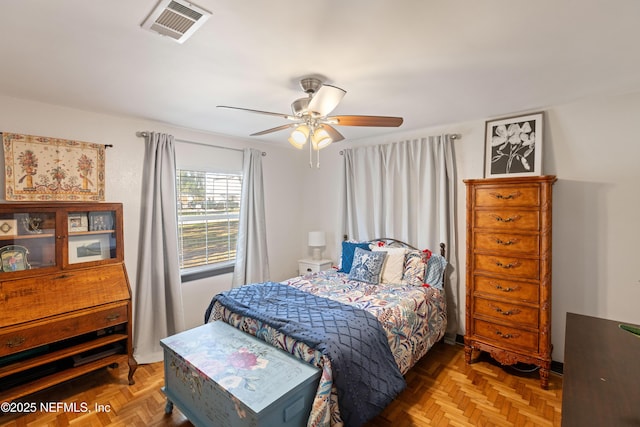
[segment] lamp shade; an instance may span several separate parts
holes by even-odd
[[[325,232],[321,231],[310,231],[308,237],[308,245],[311,247],[322,247],[326,245]]]
[[[314,132],[311,139],[314,150],[319,150],[329,145],[333,142],[329,134],[326,130],[322,128],[317,128]]]
[[[299,149],[302,149],[308,138],[310,131],[309,127],[305,125],[300,125],[294,130],[288,140],[293,146]]]

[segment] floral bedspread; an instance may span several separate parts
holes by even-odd
[[[426,287],[378,284],[374,285],[349,280],[346,274],[330,270],[307,276],[293,278],[283,283],[307,292],[367,310],[377,317],[387,334],[390,348],[400,371],[404,374],[443,336],[446,328],[446,310],[444,293],[438,289]],[[331,363],[329,359],[305,344],[292,339],[256,319],[241,316],[216,303],[207,321],[222,320],[322,369],[322,374],[307,427],[335,427],[343,425],[339,411],[336,388],[333,383]]]

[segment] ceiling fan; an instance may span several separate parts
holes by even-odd
[[[288,140],[294,147],[302,149],[307,141],[311,142],[310,149],[319,150],[331,144],[344,139],[344,136],[333,126],[399,127],[403,122],[402,117],[352,115],[344,115],[328,116],[335,109],[345,95],[346,91],[333,85],[323,84],[322,80],[316,77],[307,77],[300,80],[300,86],[307,96],[296,100],[291,104],[292,114],[279,113],[221,105],[216,107],[281,117],[291,122],[286,124],[251,134],[250,136],[259,136],[291,128],[295,128]]]

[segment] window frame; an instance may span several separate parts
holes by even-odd
[[[220,265],[205,267],[198,269],[192,268],[192,271],[184,272],[184,274],[181,269],[181,282],[184,283],[188,282],[221,275],[226,274],[233,273],[235,270],[235,261],[230,261],[226,263],[228,265]],[[219,264],[224,264],[222,263],[216,263]]]
[[[234,172],[202,170],[198,170],[186,168],[177,168],[176,173],[176,200],[178,229],[178,238],[180,242],[179,247],[179,257],[183,261],[183,236],[179,231],[180,226],[183,225],[184,219],[190,216],[180,215],[181,209],[181,204],[180,200],[183,195],[180,190],[179,181],[182,177],[182,173],[187,172],[204,174],[205,184],[205,204],[207,196],[206,181],[212,178],[208,175],[214,175],[232,177],[236,177],[240,178],[240,191],[239,196],[241,199],[241,193],[243,174],[238,172]],[[225,274],[233,273],[235,265],[235,256],[231,260],[212,263],[186,268],[179,267],[181,280],[182,283],[193,281]],[[205,213],[198,215],[193,215],[193,220],[202,219],[205,223],[213,213],[205,211]],[[237,217],[239,223],[240,217],[240,209],[238,206]],[[226,201],[229,202],[229,191],[226,194]],[[225,210],[226,215],[230,214],[229,210]],[[229,247],[227,253],[232,252]],[[237,233],[235,238],[237,241]]]

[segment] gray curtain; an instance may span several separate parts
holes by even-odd
[[[181,331],[185,329],[178,256],[176,174],[174,139],[172,135],[151,132],[146,138],[145,156],[144,160],[140,234],[139,245],[138,273],[135,296],[134,351],[137,361],[141,363],[151,363],[163,360],[163,354],[158,340]]]
[[[262,165],[262,152],[255,149],[244,149],[242,192],[240,210],[240,217],[236,251],[236,259],[232,283],[234,287],[240,286],[249,283],[255,283],[268,281],[270,276],[269,271],[267,248]]]
[[[457,332],[459,291],[458,287],[455,202],[456,198],[456,183],[453,141],[448,134],[382,145],[344,149],[343,202],[343,231],[350,239],[365,240],[382,237],[389,237],[399,239],[419,248],[430,248],[435,252],[439,251],[439,242],[445,243],[450,266],[448,270],[449,282],[446,289],[448,306],[448,331]]]

